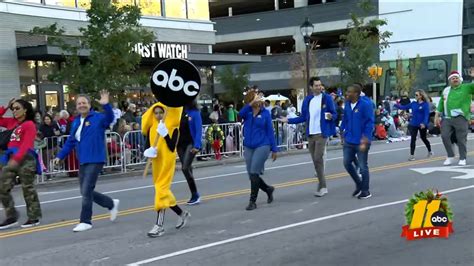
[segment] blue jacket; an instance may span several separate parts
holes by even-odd
[[[197,110],[191,109],[193,110],[185,110],[186,114],[190,117],[189,123],[189,127],[193,141],[194,148],[200,150],[202,147],[202,120],[200,112]]]
[[[111,104],[103,105],[104,113],[99,113],[92,110],[85,119],[81,133],[81,139],[79,143],[74,136],[80,125],[80,120],[81,116],[76,117],[71,127],[71,133],[66,142],[63,148],[56,157],[62,160],[75,148],[80,164],[95,163],[106,163],[106,149],[105,132],[114,120],[114,115]]]
[[[253,114],[252,108],[247,103],[242,109],[239,113],[239,115],[243,120],[243,135],[244,139],[243,146],[253,149],[263,146],[270,145],[273,152],[277,152],[278,150],[276,145],[274,132],[272,122],[271,115],[269,111],[264,108],[261,109],[258,115],[254,117]]]
[[[374,115],[373,103],[364,99],[360,98],[353,110],[352,110],[350,101],[346,101],[345,103],[343,121],[342,119],[341,129],[344,133],[344,139],[346,143],[357,145],[361,144],[361,138],[366,137],[369,141],[371,141],[374,129],[375,118]]]
[[[331,96],[325,93],[322,93],[321,120],[320,118],[321,129],[323,137],[327,138],[334,135],[336,132],[335,128],[335,124],[337,120],[338,115],[335,107],[334,102]],[[287,120],[289,124],[297,124],[305,122],[306,124],[306,133],[309,137],[309,128],[310,112],[309,108],[311,100],[315,97],[311,94],[306,97],[303,102],[301,116]],[[325,115],[326,111],[332,114],[332,120],[326,120]]]
[[[399,109],[404,110],[412,109],[412,117],[409,123],[409,125],[418,127],[422,124],[424,124],[427,128],[429,123],[430,110],[429,103],[425,102],[419,103],[416,101],[414,101],[407,105],[402,105],[398,104],[395,106]]]

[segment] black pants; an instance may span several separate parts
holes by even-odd
[[[424,143],[428,150],[428,152],[431,152],[431,147],[430,143],[427,138],[427,128],[421,129],[418,125],[418,127],[409,125],[411,126],[408,127],[411,135],[410,152],[411,155],[414,155],[415,150],[416,146],[416,138],[417,140],[418,130],[420,133],[420,137],[421,139]]]
[[[194,159],[195,155],[191,151],[194,145],[190,144],[186,144],[188,145],[179,145],[177,148],[178,155],[182,165],[182,170],[184,175],[186,179],[192,195],[196,195],[197,193],[197,189],[194,178],[193,174],[192,163]]]
[[[268,193],[269,185],[267,185],[261,177],[257,174],[250,174],[251,189],[250,200],[250,201],[255,203],[257,199],[259,190],[260,189],[266,193]]]

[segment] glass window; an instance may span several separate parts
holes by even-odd
[[[19,66],[20,82],[21,84],[26,83],[34,83],[36,82],[35,71],[35,61],[27,60],[19,60]]]
[[[49,82],[48,77],[48,75],[53,74],[55,70],[59,69],[58,68],[58,64],[56,62],[44,61],[37,61],[38,71],[38,81],[41,83],[45,83]]]
[[[161,16],[161,4],[160,0],[138,0],[137,3],[137,4],[140,8],[142,13],[142,15],[155,16]]]
[[[179,18],[186,19],[186,0],[165,0],[165,11],[166,17],[175,18]]]
[[[38,106],[37,99],[37,86],[33,84],[21,84],[20,88],[21,98],[31,103],[32,104],[34,109],[37,109],[37,104]]]
[[[431,90],[436,88],[443,87],[447,85],[447,64],[445,60],[439,59],[435,59],[433,60],[428,60],[427,62],[427,66],[429,75],[427,76],[427,80],[428,86]]]
[[[69,7],[76,7],[76,1],[74,0],[45,0],[45,4],[48,5],[53,5]]]
[[[119,7],[125,6],[128,5],[134,5],[135,3],[135,1],[133,0],[112,0],[113,4]]]
[[[78,4],[78,7],[81,8],[85,9],[89,9],[90,7],[91,0],[77,0]]]
[[[187,0],[188,15],[188,19],[210,20],[209,9],[209,4],[208,0]]]

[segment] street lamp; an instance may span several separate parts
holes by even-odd
[[[381,67],[376,64],[375,64],[367,69],[370,77],[373,81],[373,100],[375,104],[377,104],[376,99],[377,101],[376,92],[376,83],[377,81],[382,75],[383,70],[382,67]]]
[[[300,30],[305,42],[306,62],[306,87],[307,93],[309,96],[309,78],[310,80],[309,73],[309,47],[311,39],[311,36],[314,30],[314,25],[310,22],[308,17],[307,16],[304,22],[300,27]]]

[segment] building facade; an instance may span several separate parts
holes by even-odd
[[[211,2],[211,20],[216,22],[216,44],[213,50],[221,52],[232,52],[262,55],[262,63],[251,65],[250,82],[271,93],[279,93],[291,97],[297,90],[300,99],[302,90],[305,86],[302,71],[294,68],[294,61],[301,62],[300,57],[305,48],[300,26],[307,16],[314,26],[312,41],[316,43],[310,61],[311,69],[309,74],[320,76],[327,85],[337,84],[341,79],[340,72],[334,65],[337,55],[344,52],[339,47],[340,35],[348,32],[347,25],[350,21],[350,12],[358,12],[358,0],[319,1],[301,0],[288,1],[282,0],[270,0],[254,2],[233,0]],[[379,63],[383,68],[383,75],[377,82],[377,96],[397,95],[395,72],[397,61],[401,60],[407,71],[413,66],[414,60],[418,55],[422,61],[414,88],[426,89],[430,95],[435,96],[447,85],[447,77],[451,70],[462,70],[467,81],[469,77],[466,70],[473,64],[467,52],[472,45],[472,0],[464,0],[464,23],[463,19],[463,0],[444,1],[420,0],[416,1],[398,0],[373,0],[372,3],[375,8],[368,16],[387,20],[387,26],[380,29],[390,31],[394,35],[389,39],[390,47],[379,54]],[[219,93],[226,89],[217,85]],[[366,94],[372,95],[371,88]]]
[[[61,52],[58,48],[49,46],[45,37],[39,36],[32,36],[28,33],[36,26],[43,27],[56,23],[65,29],[67,35],[76,36],[80,34],[79,28],[87,25],[87,18],[85,9],[90,5],[90,0],[28,0],[24,1],[0,0],[0,58],[0,104],[6,104],[10,98],[20,96],[30,101],[38,109],[44,111],[48,109],[60,110],[68,107],[67,103],[73,101],[73,96],[69,93],[67,84],[56,84],[48,80],[48,74],[58,68],[62,59]],[[212,49],[216,39],[214,27],[214,23],[210,21],[208,0],[159,0],[155,1],[135,0],[114,1],[119,5],[134,4],[141,6],[143,16],[140,23],[155,34],[157,53],[152,57],[142,52],[142,60],[140,71],[150,71],[157,63],[165,58],[183,56],[197,65],[201,70],[204,96],[212,97],[212,85],[209,81],[210,73],[215,65],[246,62],[257,62],[261,59],[257,56],[229,55],[212,54]],[[146,88],[131,93],[131,97],[141,100],[153,97]],[[168,48],[179,49],[179,53],[162,53],[160,48]]]

